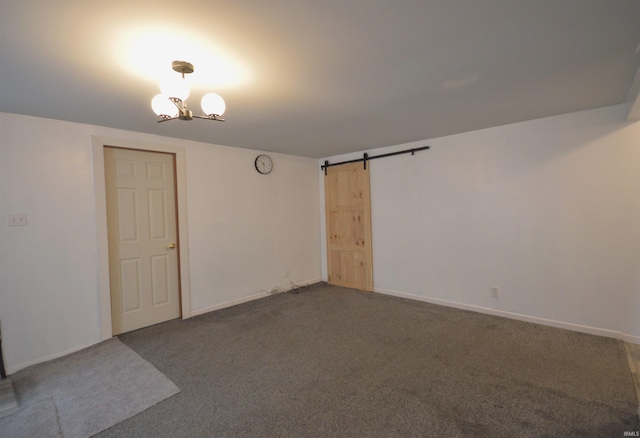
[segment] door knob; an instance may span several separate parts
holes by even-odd
[[[174,243],[172,243],[168,245],[167,244],[166,248],[171,249],[172,249],[176,248],[176,244]]]

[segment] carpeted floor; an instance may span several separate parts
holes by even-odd
[[[15,373],[12,378],[19,405],[18,411],[0,420],[0,438],[36,437],[41,438],[83,438],[91,436],[128,418],[179,392],[179,388],[150,364],[117,339],[111,339],[75,353],[44,363],[32,366]]]
[[[176,320],[120,336],[122,341],[154,365],[181,388],[182,392],[103,432],[98,437],[508,437],[613,437],[640,430],[635,391],[624,348],[620,341],[377,294],[334,287],[322,283],[302,290],[299,294],[281,294],[185,320]]]

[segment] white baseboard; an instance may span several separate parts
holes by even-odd
[[[640,344],[640,337],[624,334],[623,332],[554,320],[501,310],[488,308],[480,306],[461,303],[437,298],[421,296],[397,291],[378,288],[374,288],[374,292],[409,299],[466,310],[533,323],[595,335],[623,340],[626,342]]]
[[[215,305],[197,309],[191,310],[191,316],[195,316],[200,315],[225,308],[230,307],[251,301],[267,297],[276,293],[286,292],[300,286],[306,286],[320,282],[320,279],[314,279],[296,283],[293,285],[277,286],[271,289],[271,291],[276,290],[279,292],[263,291],[247,296]]]
[[[30,366],[35,365],[59,358],[76,352],[82,350],[98,343],[103,342],[103,340],[99,339],[92,343],[77,347],[75,347],[53,354],[30,361],[21,363],[16,365],[6,364],[6,372],[9,376],[12,374]]]
[[[631,335],[618,331],[610,330],[553,320],[479,306],[466,304],[432,297],[427,297],[396,291],[378,288],[374,288],[374,292],[409,299],[466,310],[528,322],[590,334],[623,340],[625,342],[640,345],[640,336]],[[6,364],[6,373],[10,375],[27,367],[52,360],[81,350],[103,341],[99,339],[92,343],[72,348],[31,361],[18,364]],[[191,310],[191,317],[266,297],[273,293],[264,291],[216,305],[198,309]],[[315,279],[297,283],[296,286],[306,286],[323,281],[322,279]],[[281,286],[280,292],[284,292],[293,289],[293,285]]]
[[[27,367],[59,358],[84,349],[103,341],[107,339],[99,339],[94,342],[75,347],[53,354],[39,358],[35,360],[17,364],[9,364],[5,363],[6,373],[10,375]],[[191,316],[195,316],[250,301],[266,297],[274,293],[264,291],[234,300],[212,306],[191,311]],[[306,286],[320,282],[320,278],[296,283],[295,286],[290,284],[285,286],[278,286],[278,292],[285,292],[299,286]]]
[[[636,344],[640,345],[640,336],[636,336],[623,333],[623,338],[622,336],[623,341],[632,344]]]
[[[225,308],[230,307],[269,296],[270,294],[267,292],[260,292],[255,294],[222,303],[215,305],[197,309],[191,310],[191,317],[200,315]]]

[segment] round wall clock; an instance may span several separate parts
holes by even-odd
[[[268,174],[272,171],[273,167],[273,163],[271,158],[266,155],[262,154],[257,156],[255,160],[255,167],[257,171],[261,174]]]

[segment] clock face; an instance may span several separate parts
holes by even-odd
[[[262,174],[267,174],[271,172],[273,167],[273,163],[270,157],[266,155],[259,155],[255,160],[255,167],[258,172]]]

